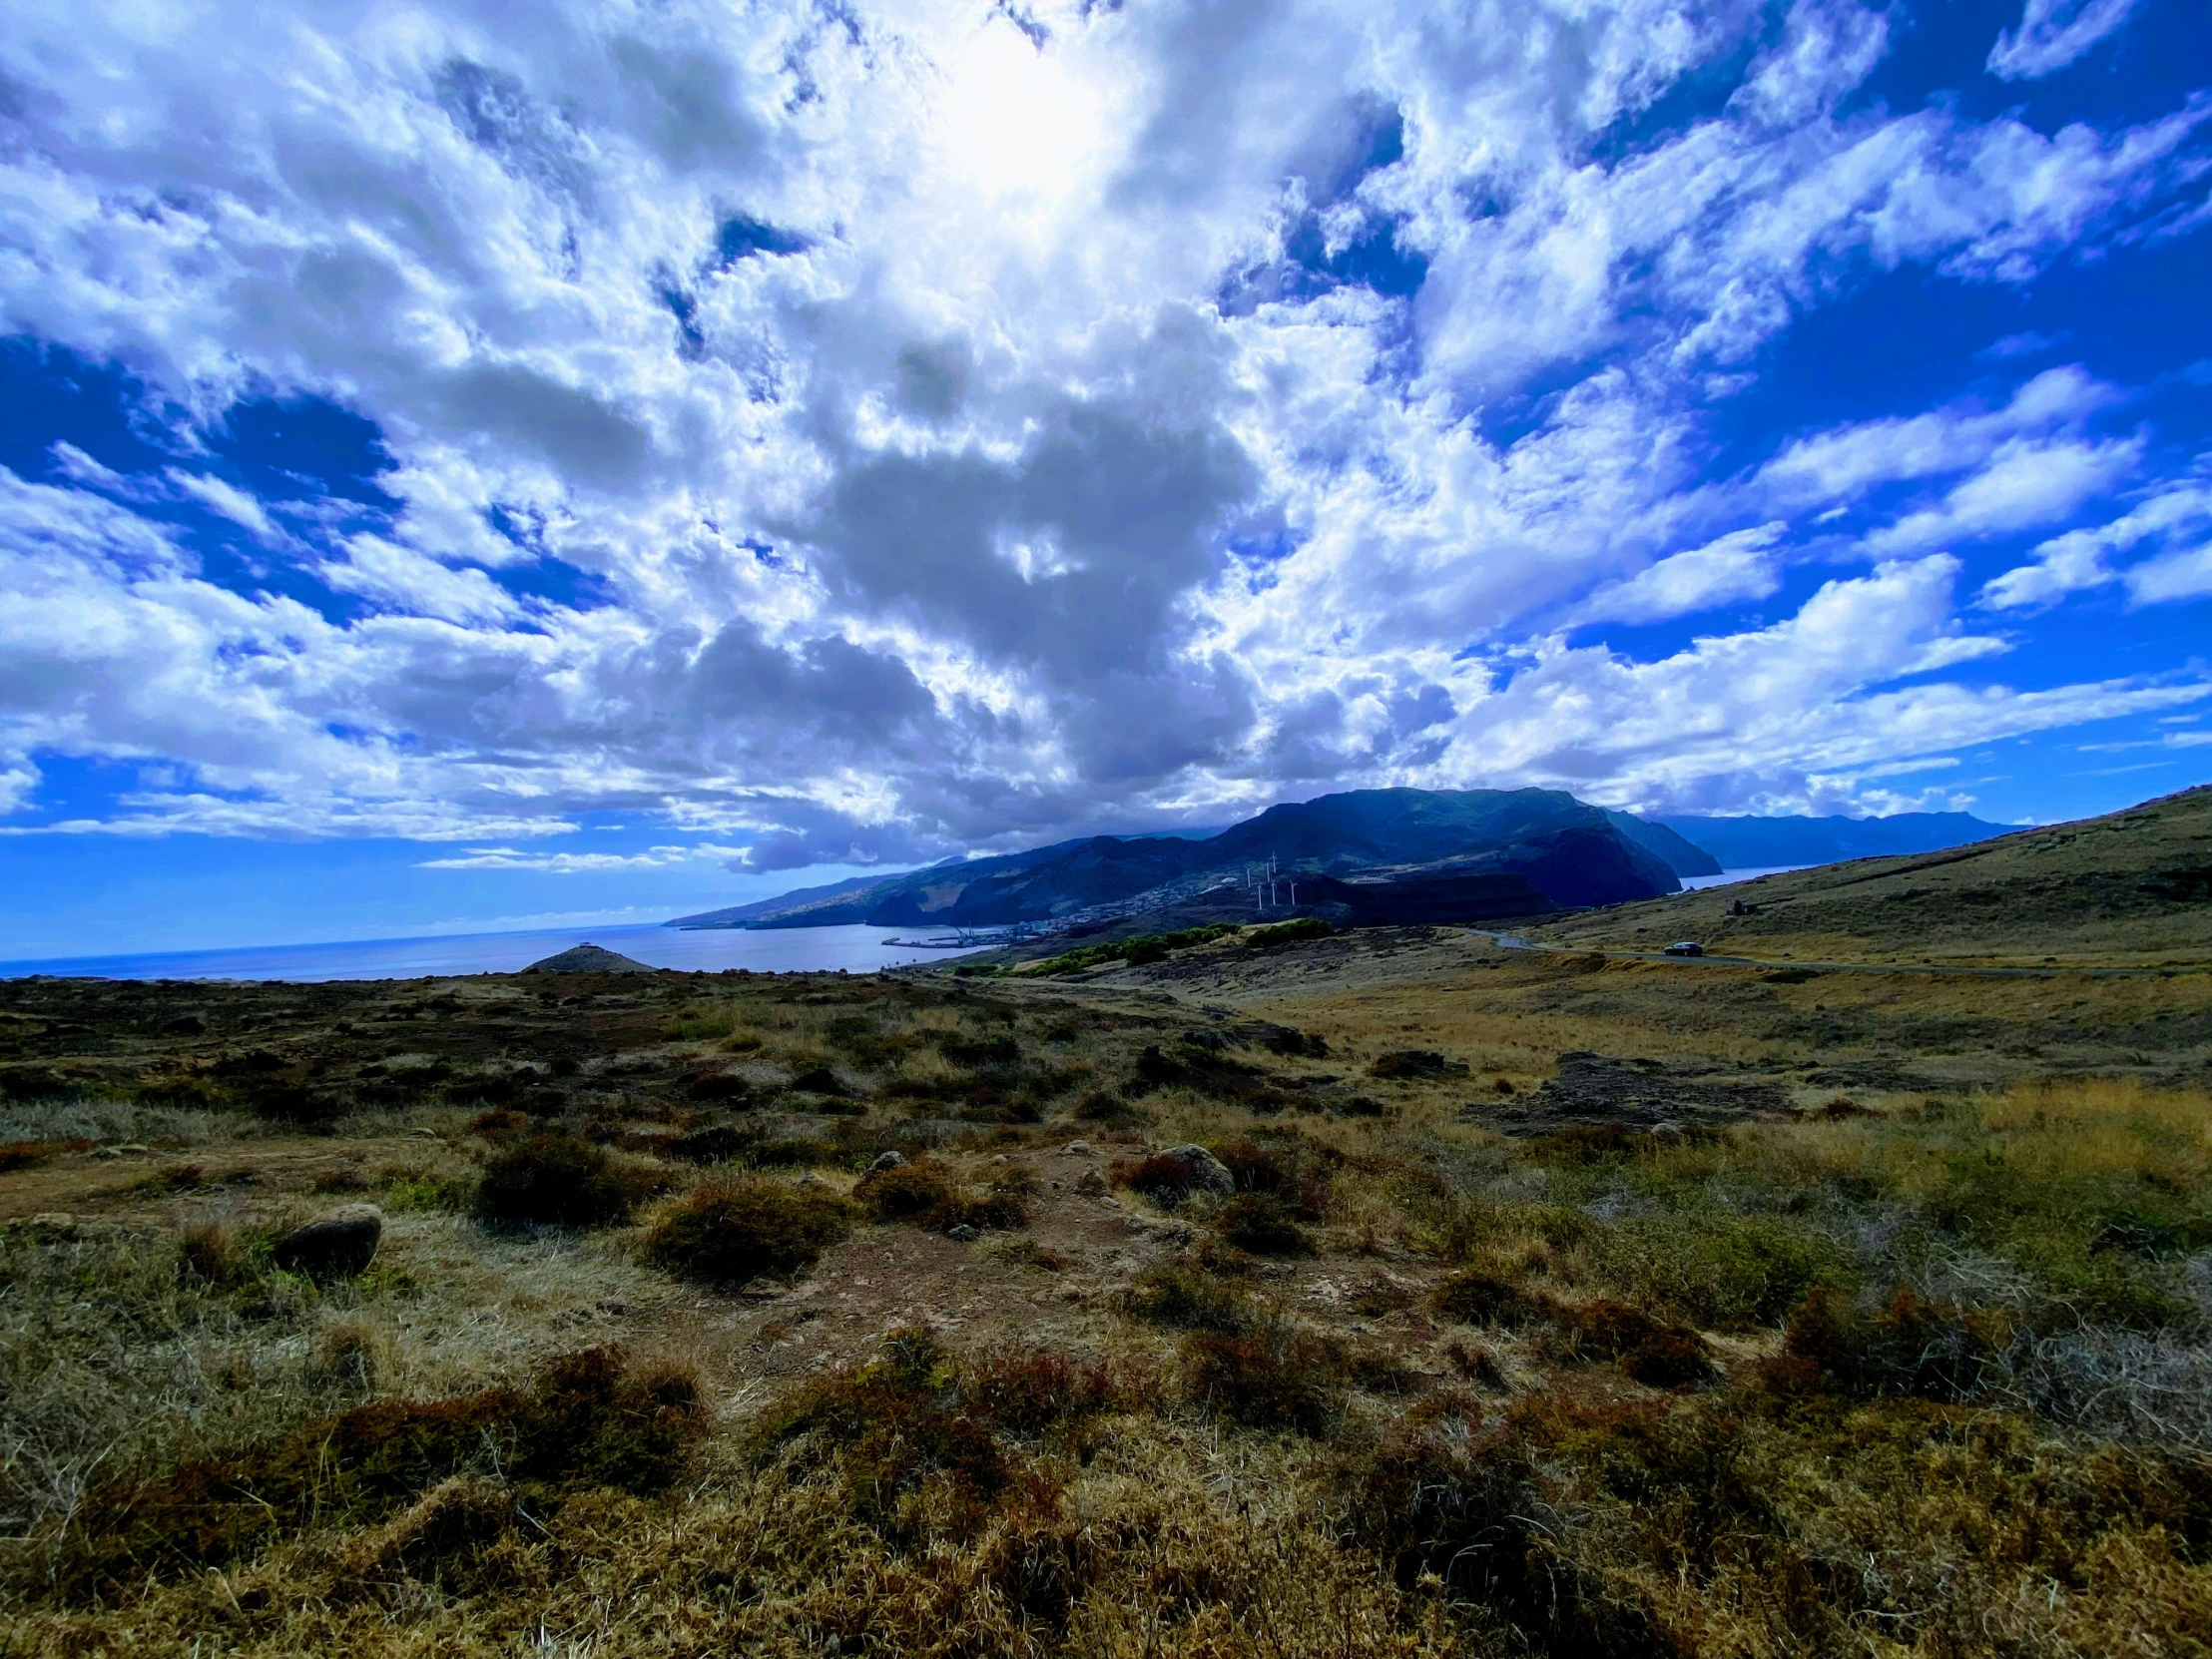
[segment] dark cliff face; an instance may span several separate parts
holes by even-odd
[[[1604,824],[1603,814],[1562,792],[1540,790],[1447,792],[1394,789],[1351,792],[1275,808],[1205,843],[1217,864],[1274,857],[1327,870],[1368,865],[1427,863],[1577,827]]]
[[[1677,890],[1674,865],[1613,824],[1609,815],[1560,791],[1358,791],[1277,807],[1210,839],[1092,837],[1007,855],[932,866],[850,890],[817,889],[789,908],[753,906],[741,925],[775,927],[863,920],[879,926],[990,925],[1051,918],[1208,875],[1238,876],[1273,859],[1281,874],[1308,877],[1372,874],[1390,883],[1386,900],[1373,879],[1344,901],[1355,911],[1383,904],[1395,920],[1444,920],[1516,915],[1650,897]],[[1440,913],[1412,914],[1426,903]]]

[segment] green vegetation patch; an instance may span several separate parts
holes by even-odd
[[[1243,931],[1237,924],[1216,923],[1165,933],[1139,935],[1122,940],[1083,946],[1041,961],[1029,971],[1045,974],[1069,974],[1120,960],[1137,966],[1163,959],[1171,952],[1204,944]]]

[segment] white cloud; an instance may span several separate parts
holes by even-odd
[[[2130,550],[2144,541],[2192,531],[2212,522],[2212,491],[2197,483],[2189,483],[2157,492],[2123,516],[2105,524],[2068,531],[2035,547],[2032,561],[2000,574],[1981,589],[1980,603],[1994,609],[2025,609],[2049,605],[2071,593],[2097,588],[2122,578],[2107,561],[2110,554]],[[2125,577],[2139,604],[2186,595],[2186,553],[2137,565]]]
[[[167,476],[180,492],[199,501],[212,511],[248,529],[265,541],[276,541],[280,534],[259,502],[251,495],[220,479],[172,468]]]
[[[158,9],[17,7],[0,28],[0,71],[26,92],[0,141],[0,324],[139,374],[174,469],[126,475],[61,445],[48,483],[0,474],[0,770],[28,778],[45,755],[170,762],[177,778],[71,830],[421,835],[497,857],[593,809],[713,836],[747,867],[909,858],[1121,817],[1204,818],[1311,783],[1551,780],[1651,801],[1804,799],[1945,738],[2170,694],[2147,683],[1990,692],[1969,669],[2001,648],[1957,624],[1945,546],[2050,527],[2160,463],[2106,423],[2130,393],[2069,365],[1990,396],[1797,433],[1768,466],[1710,477],[1715,411],[1759,376],[1770,341],[1871,274],[1910,267],[2002,284],[2149,233],[2199,164],[2200,105],[2098,128],[1854,101],[1889,45],[1890,12],[1855,0],[1683,7],[1675,0],[1541,1],[1465,15],[1412,2],[1039,7],[1040,45],[1002,13],[905,4],[628,7],[608,0],[290,8],[281,27],[220,0],[185,26]],[[389,516],[321,503],[313,479],[229,470],[214,435],[235,396],[325,397],[373,422],[394,459]],[[1795,617],[1650,664],[1555,643],[1559,619],[1660,620],[1772,595],[1793,564],[1851,558]],[[1750,57],[1736,90],[1696,121],[1640,131],[1669,90]],[[244,575],[171,523],[180,494],[254,532]],[[2097,9],[2032,7],[2008,50],[2044,50]],[[1359,261],[1405,276],[1405,295],[1337,280]],[[2146,563],[2144,593],[2189,578]]]
[[[743,855],[745,848],[708,843],[692,845],[661,845],[633,854],[527,852],[508,847],[471,848],[464,854],[421,861],[416,867],[447,870],[518,869],[557,873],[601,872],[617,870],[662,868],[700,861],[726,863]]]
[[[1635,624],[1662,621],[1741,600],[1767,597],[1780,587],[1780,577],[1769,551],[1788,527],[1780,521],[1731,533],[1703,546],[1664,558],[1628,579],[1602,588],[1575,611],[1577,620],[1589,622],[1612,620]]]
[[[2170,553],[2137,564],[2126,572],[2124,578],[2132,603],[2144,605],[2212,597],[2212,543],[2194,548]]]
[[[1881,557],[1950,545],[1962,540],[2033,529],[2070,517],[2085,501],[2114,487],[2136,467],[2142,445],[2134,440],[2047,442],[2014,439],[2001,445],[1976,472],[1949,491],[1939,503],[1905,516],[1867,537],[1868,550]]]
[[[2137,0],[2026,0],[2020,25],[2000,33],[1988,56],[1986,67],[1991,74],[2008,81],[2040,78],[2068,66],[2125,23]]]

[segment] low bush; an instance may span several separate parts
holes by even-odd
[[[1438,1287],[1431,1302],[1440,1314],[1463,1323],[1511,1329],[1548,1328],[1546,1346],[1561,1359],[1619,1361],[1632,1378],[1651,1386],[1671,1387],[1711,1381],[1716,1374],[1709,1347],[1693,1329],[1660,1321],[1626,1303],[1606,1298],[1578,1307],[1490,1271],[1474,1269],[1448,1276]]]
[[[1779,1325],[1816,1284],[1847,1290],[1857,1280],[1856,1266],[1829,1237],[1793,1218],[1761,1215],[1659,1213],[1592,1228],[1586,1247],[1603,1278],[1639,1302],[1713,1329],[1736,1330]]]
[[[1350,1368],[1342,1344],[1270,1318],[1240,1333],[1200,1332],[1187,1338],[1184,1347],[1186,1385],[1194,1402],[1248,1427],[1290,1431],[1322,1439],[1334,1433],[1341,1422],[1349,1386]]]
[[[912,1542],[933,1532],[970,1534],[1013,1479],[1009,1461],[983,1414],[965,1406],[948,1357],[928,1333],[903,1329],[889,1336],[880,1361],[802,1386],[764,1421],[757,1440],[762,1455],[788,1449],[802,1469],[833,1464],[841,1475],[847,1511],[890,1537]]]
[[[488,1161],[474,1195],[473,1210],[479,1220],[490,1226],[550,1225],[585,1228],[625,1223],[652,1185],[650,1179],[618,1166],[604,1150],[570,1133],[544,1132],[499,1148]]]
[[[1275,1257],[1310,1256],[1316,1250],[1312,1238],[1298,1222],[1290,1206],[1272,1194],[1247,1192],[1238,1194],[1221,1208],[1214,1220],[1215,1230],[1226,1243],[1257,1255]]]
[[[1165,958],[1170,952],[1202,944],[1242,931],[1236,924],[1215,923],[1163,934],[1139,935],[1123,940],[1083,946],[1040,962],[1032,971],[1047,974],[1061,974],[1081,971],[1121,959],[1138,966]]]
[[[702,1185],[667,1210],[648,1233],[644,1247],[649,1260],[668,1271],[709,1285],[736,1286],[760,1277],[790,1279],[812,1268],[823,1252],[848,1234],[851,1207],[827,1187],[800,1188],[763,1177]]]
[[[1477,1269],[1450,1274],[1438,1284],[1431,1301],[1438,1314],[1463,1324],[1499,1327],[1516,1330],[1557,1318],[1563,1306],[1553,1297],[1491,1272]]]
[[[1264,949],[1333,936],[1335,929],[1329,922],[1319,917],[1305,917],[1281,923],[1255,928],[1245,936],[1244,945],[1250,949]]]
[[[212,1286],[229,1288],[245,1276],[249,1266],[248,1252],[230,1227],[222,1223],[203,1223],[185,1227],[179,1235],[179,1266],[186,1275]]]
[[[1652,1386],[1671,1387],[1710,1382],[1716,1374],[1709,1348],[1697,1333],[1685,1327],[1666,1324],[1623,1302],[1602,1299],[1581,1307],[1556,1306],[1553,1316],[1560,1352],[1577,1358],[1618,1361],[1631,1378]]]
[[[113,1482],[89,1492],[64,1535],[51,1539],[57,1588],[67,1591],[102,1585],[121,1588],[154,1575],[212,1566],[250,1555],[288,1528],[312,1521],[346,1524],[377,1518],[455,1474],[487,1464],[523,1489],[609,1486],[638,1493],[664,1489],[680,1474],[709,1428],[709,1416],[694,1376],[673,1366],[633,1366],[619,1348],[585,1350],[552,1363],[528,1388],[499,1387],[431,1402],[379,1402],[300,1424],[265,1443],[193,1463],[151,1480]]]
[[[1238,1286],[1224,1283],[1194,1263],[1171,1261],[1156,1264],[1138,1276],[1121,1296],[1121,1312],[1133,1319],[1167,1328],[1237,1335],[1252,1326],[1258,1316],[1251,1299]]]
[[[794,1091],[812,1093],[828,1098],[845,1097],[852,1091],[828,1065],[814,1065],[801,1070],[792,1077],[790,1086]]]
[[[1302,1222],[1318,1223],[1327,1217],[1331,1176],[1346,1162],[1334,1149],[1317,1145],[1289,1131],[1277,1145],[1263,1145],[1247,1136],[1214,1143],[1209,1149],[1231,1174],[1238,1192],[1265,1195],[1284,1201]]]
[[[874,1221],[889,1223],[902,1222],[938,1230],[964,1225],[983,1230],[1015,1230],[1027,1224],[1032,1210],[1020,1191],[1006,1183],[980,1196],[965,1193],[947,1167],[933,1158],[915,1158],[888,1169],[869,1171],[853,1189],[853,1199]]]
[[[2002,1365],[2016,1333],[2003,1312],[1933,1304],[1903,1287],[1876,1308],[1855,1309],[1834,1291],[1824,1288],[1812,1291],[1790,1316],[1782,1356],[1765,1369],[1769,1384],[1794,1390],[1831,1389],[1859,1395],[1907,1395],[1946,1402],[1971,1400],[2002,1376]]]
[[[1037,1433],[1068,1419],[1086,1417],[1109,1409],[1117,1402],[1113,1375],[1101,1364],[1075,1361],[1046,1350],[989,1357],[969,1369],[962,1378],[962,1392],[976,1407],[1007,1428],[1020,1433]]]

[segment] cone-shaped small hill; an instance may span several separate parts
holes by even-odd
[[[521,971],[528,972],[591,973],[656,971],[648,965],[590,942],[584,942],[534,963]]]

